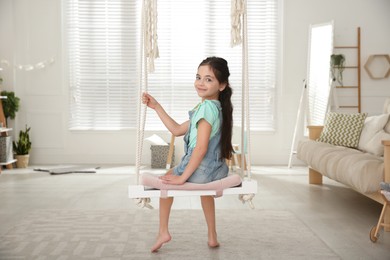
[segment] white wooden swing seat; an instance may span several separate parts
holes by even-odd
[[[181,185],[173,185],[165,184],[156,175],[146,174],[141,174],[141,185],[129,185],[129,198],[148,198],[157,197],[157,198],[185,196],[206,196],[208,195],[218,197],[223,195],[246,194],[257,194],[257,181],[253,180],[241,180],[241,177],[237,174],[230,175],[223,179],[203,184],[191,183],[187,182]]]

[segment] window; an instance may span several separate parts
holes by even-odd
[[[329,95],[331,94],[331,79],[330,77],[331,55],[333,51],[333,22],[328,23],[312,25],[310,27],[309,39],[308,68],[307,76],[308,80],[307,82],[308,112],[307,124],[311,125],[324,125],[327,112],[328,112]]]
[[[70,129],[122,129],[135,127],[138,91],[140,19],[141,1],[75,0],[67,0],[67,38],[69,58],[69,77],[71,97]],[[155,62],[155,72],[149,75],[148,89],[176,121],[181,122],[189,119],[186,112],[198,103],[199,99],[193,87],[197,66],[206,56],[222,56],[228,61],[231,74],[230,82],[234,91],[233,98],[235,124],[240,124],[241,110],[241,46],[230,48],[230,1],[222,0],[194,0],[190,1],[158,0],[158,41],[160,56]],[[248,0],[248,37],[250,97],[250,120],[252,130],[267,131],[274,131],[274,97],[277,74],[278,44],[278,0]],[[146,128],[153,130],[165,129],[153,111],[148,111]]]
[[[68,59],[68,74],[70,89],[70,129],[81,129],[108,130],[134,127],[136,123],[136,109],[138,56],[139,50],[138,42],[140,24],[138,15],[140,11],[136,3],[141,1],[75,0],[68,0],[66,8],[66,23]]]

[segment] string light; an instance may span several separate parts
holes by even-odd
[[[53,56],[52,58],[45,60],[39,62],[35,64],[19,64],[14,67],[18,69],[20,70],[27,71],[38,70],[43,69],[51,65],[55,62],[55,58]],[[4,59],[0,60],[0,65],[10,66],[10,62],[7,60]],[[3,66],[0,66],[0,70],[3,70]]]

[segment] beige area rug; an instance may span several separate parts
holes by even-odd
[[[154,241],[158,226],[158,210],[139,209],[130,211],[118,210],[97,211],[87,210],[43,210],[35,211],[29,218],[22,221],[0,237],[0,259],[140,259],[267,259],[340,259],[337,255],[303,223],[293,213],[286,211],[254,210],[217,210],[217,219],[220,247],[216,249],[210,249],[207,245],[207,230],[201,210],[173,210],[171,216],[171,227],[172,241],[161,248],[158,253],[150,253],[149,249]]]

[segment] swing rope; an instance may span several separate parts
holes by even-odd
[[[246,0],[231,0],[231,43],[232,47],[237,45],[242,44],[242,91],[241,102],[242,106],[241,115],[242,120],[241,125],[241,175],[247,177],[250,182],[251,178],[251,174],[250,135],[249,106],[249,92],[248,53],[247,22],[247,5]],[[254,206],[252,200],[256,194],[251,193],[249,194],[240,194],[239,198],[244,204],[246,201],[253,210]],[[246,155],[247,160],[244,159]]]
[[[139,87],[137,110],[137,133],[136,156],[135,168],[136,176],[136,184],[139,185],[140,170],[143,150],[144,133],[146,120],[147,106],[142,106],[142,93],[148,91],[148,72],[154,72],[154,60],[159,57],[159,54],[157,42],[157,0],[143,0],[141,19],[142,19],[141,36],[141,49],[140,53],[141,71],[139,75]],[[139,207],[146,207],[151,209],[153,208],[150,204],[150,198],[135,198],[134,200]]]
[[[244,83],[245,81],[244,88],[245,92],[243,96],[245,96],[243,110],[245,110],[245,129],[242,129],[242,153],[246,153],[247,160],[247,176],[250,181],[251,179],[251,148],[250,150],[251,141],[249,113],[249,76],[248,53],[248,42],[247,23],[246,0],[245,1],[245,11],[242,15],[243,23],[243,56],[242,54],[243,62],[243,71],[244,69],[243,75]],[[242,156],[242,160],[244,160],[246,156]],[[244,149],[244,144],[246,143],[246,149]],[[246,136],[244,134],[246,131]],[[246,141],[245,143],[245,139],[246,137]]]
[[[142,105],[142,93],[148,91],[148,72],[154,72],[154,59],[158,58],[157,31],[157,0],[144,0],[143,3],[142,10],[141,49],[140,54],[141,68],[141,72],[139,75],[139,87],[137,113],[138,116],[137,121],[137,136],[136,159],[136,170],[137,184],[139,184],[139,172],[141,163],[143,148],[144,133],[146,118],[147,107]]]
[[[242,154],[247,153],[248,160],[247,171],[248,179],[251,180],[250,149],[250,133],[249,110],[249,91],[248,54],[247,21],[247,5],[246,0],[231,0],[231,43],[232,47],[242,44],[242,99],[241,103],[242,105],[241,116],[242,120],[241,135],[241,146]],[[241,156],[241,165],[244,165],[245,160],[244,156]],[[247,141],[246,144],[246,148],[244,147],[245,141],[245,137]],[[244,134],[247,133],[247,136]]]

